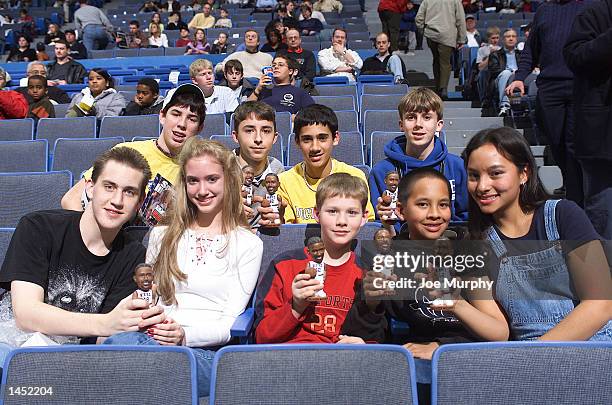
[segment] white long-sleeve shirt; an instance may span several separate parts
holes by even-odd
[[[188,229],[180,238],[177,249],[177,260],[179,269],[187,275],[187,280],[175,283],[176,305],[163,306],[166,314],[185,329],[186,345],[190,347],[205,347],[222,345],[230,340],[230,330],[236,318],[244,311],[253,292],[258,278],[263,249],[263,242],[247,229],[238,228],[227,235],[215,237],[207,251],[205,263],[197,260],[196,249],[196,233]],[[147,263],[155,263],[167,226],[158,226],[152,230],[147,251]]]
[[[150,46],[162,47],[167,48],[168,46],[168,42],[167,35],[161,32],[160,37],[155,38],[157,37],[150,36],[148,40]]]
[[[339,55],[335,54],[332,47],[321,50],[318,54],[318,62],[321,69],[327,71],[334,72],[339,67],[344,66],[348,66],[343,55]],[[351,55],[354,61],[354,72],[361,69],[363,62],[358,53],[347,48],[347,54]],[[348,77],[349,81],[356,81],[354,74],[347,72],[338,72],[330,74],[330,76],[344,76]]]

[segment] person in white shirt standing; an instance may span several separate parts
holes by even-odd
[[[363,65],[363,62],[358,53],[347,48],[347,32],[341,28],[337,28],[333,31],[332,38],[332,47],[321,50],[318,54],[318,62],[321,69],[325,71],[330,72],[329,76],[345,76],[351,81],[355,81],[356,75]]]
[[[203,91],[205,98],[206,110],[207,114],[230,113],[234,111],[238,105],[238,101],[235,94],[230,88],[223,86],[214,86],[214,80],[215,80],[212,63],[206,59],[197,59],[191,64],[189,69],[192,82],[198,86]]]
[[[187,141],[179,156],[180,173],[175,185],[176,203],[171,206],[163,225],[152,229],[147,252],[147,261],[154,264],[157,289],[167,322],[152,326],[144,332],[130,332],[113,335],[104,343],[126,345],[183,345],[189,347],[196,358],[199,397],[209,395],[211,372],[215,348],[225,344],[230,340],[230,329],[237,317],[244,311],[254,290],[259,273],[264,243],[248,227],[241,196],[242,173],[236,155],[218,143],[193,137]]]

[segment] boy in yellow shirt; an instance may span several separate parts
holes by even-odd
[[[314,211],[316,190],[322,179],[334,173],[346,173],[364,180],[365,176],[361,170],[345,163],[332,158],[333,147],[340,143],[340,135],[338,131],[338,120],[332,109],[319,104],[313,104],[302,109],[295,115],[294,126],[295,140],[303,155],[303,160],[288,171],[279,174],[280,186],[278,193],[288,205],[285,210],[284,223],[315,223]],[[368,221],[373,221],[376,217],[369,198],[366,207]]]

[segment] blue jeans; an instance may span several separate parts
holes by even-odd
[[[108,44],[108,35],[105,28],[101,25],[97,25],[89,24],[83,30],[83,43],[88,51],[105,49]]]
[[[3,374],[1,373],[4,363],[5,360],[8,355],[13,348],[12,347],[2,343],[0,343],[0,376]]]
[[[392,55],[389,59],[387,66],[387,70],[394,75],[394,82],[398,82],[399,80],[403,80],[404,78],[401,59],[400,59],[398,55]]]
[[[212,365],[215,354],[215,352],[211,350],[207,350],[199,348],[189,348],[194,355],[196,359],[198,394],[201,397],[209,396]],[[124,332],[110,336],[103,344],[122,345],[159,345],[159,343],[144,333],[136,332]]]
[[[505,92],[505,90],[514,74],[511,70],[504,70],[496,77],[495,81],[499,94],[499,99],[500,107],[505,106],[509,106],[509,99]]]

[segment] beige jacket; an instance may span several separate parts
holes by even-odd
[[[319,0],[313,5],[313,9],[317,11],[324,12],[335,12],[339,13],[343,10],[343,5],[340,1],[336,0]]]
[[[424,29],[424,36],[432,41],[446,45],[455,48],[457,44],[465,44],[467,40],[465,18],[465,14],[460,0],[423,0],[421,4],[415,20],[418,29]]]

